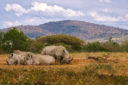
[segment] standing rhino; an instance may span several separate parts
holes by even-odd
[[[30,59],[26,60],[26,64],[29,65],[54,65],[55,64],[55,60],[54,57],[48,55],[34,54],[30,55],[32,54],[27,55],[30,57],[28,58]]]
[[[18,54],[12,53],[8,55],[8,59],[6,60],[8,65],[15,65],[20,64],[24,64],[24,60],[25,62],[24,58],[25,60],[24,56]]]
[[[41,54],[45,55],[49,55],[54,57],[58,63],[59,62],[60,64],[64,63],[68,63],[67,64],[71,62],[71,61],[74,59],[69,57],[69,53],[66,49],[65,47],[61,46],[49,46],[45,47],[42,51]]]

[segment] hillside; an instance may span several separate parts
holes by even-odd
[[[25,25],[17,26],[18,29],[24,31],[24,33],[28,35],[30,37],[34,38],[38,36],[42,36],[54,34],[61,34],[59,33],[65,34],[72,35],[80,38],[87,41],[95,40],[100,39],[104,40],[109,38],[110,37],[118,38],[119,37],[128,35],[128,30],[121,29],[114,27],[102,25],[95,24],[87,22],[82,21],[68,20],[63,20],[65,21],[50,22],[43,24],[37,25],[39,26]],[[7,31],[9,28],[5,29],[0,30],[2,31]]]

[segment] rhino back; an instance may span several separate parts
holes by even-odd
[[[63,50],[67,50],[62,46],[48,46],[44,48],[42,52],[42,54],[46,55],[57,56],[62,56],[63,52]]]
[[[39,65],[37,64],[46,65],[54,64],[55,63],[55,59],[51,56],[47,55],[41,55],[37,54],[39,55],[34,55],[33,58],[34,65],[35,64]]]

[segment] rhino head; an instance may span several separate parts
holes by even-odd
[[[33,58],[32,54],[28,54],[26,58],[25,64],[28,65],[32,65],[33,63],[32,56]]]
[[[6,61],[8,66],[9,65],[16,65],[17,64],[17,60],[13,57],[16,56],[12,53],[8,55],[8,59]]]
[[[70,64],[73,59],[74,58],[70,57],[68,58],[64,58],[62,62],[63,63]]]
[[[69,56],[69,52],[67,50],[63,50],[63,58],[62,63],[66,63],[67,64],[71,63],[71,62],[73,59],[74,58]]]

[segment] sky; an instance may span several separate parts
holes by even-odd
[[[128,29],[128,0],[0,0],[0,29],[1,29],[13,26],[24,25],[37,25],[53,21],[70,20],[77,20],[89,22],[99,24],[117,27],[125,29]]]

